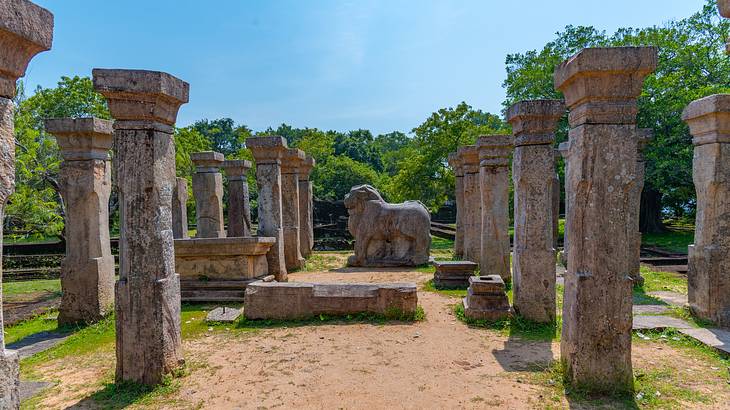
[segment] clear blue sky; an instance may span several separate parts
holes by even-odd
[[[190,102],[181,108],[177,125],[184,126],[202,118],[229,117],[258,131],[285,122],[294,126],[341,130],[367,128],[376,133],[394,130],[409,131],[437,109],[458,104],[462,100],[479,109],[499,113],[504,95],[501,85],[505,77],[505,55],[541,47],[566,25],[591,25],[612,33],[617,27],[644,27],[688,16],[701,8],[705,0],[463,0],[441,1],[418,0],[346,1],[122,0],[34,0],[55,13],[55,36],[52,50],[37,56],[31,63],[26,78],[29,90],[36,86],[53,87],[62,75],[91,75],[91,68],[134,68],[166,71],[190,83]]]

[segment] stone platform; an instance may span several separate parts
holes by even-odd
[[[511,310],[507,296],[505,292],[505,284],[499,275],[489,275],[487,276],[473,276],[469,278],[469,286],[467,296],[463,300],[465,315],[468,319],[495,321],[509,317]]]
[[[388,283],[384,284],[354,283],[350,284],[328,283],[266,282],[260,281],[248,285],[245,292],[244,315],[247,319],[303,319],[323,314],[341,316],[366,312],[380,315],[399,314],[414,314],[417,306],[417,292],[415,283]]]
[[[433,280],[434,286],[437,288],[467,288],[469,285],[469,278],[473,276],[478,264],[470,261],[433,261],[435,272]]]

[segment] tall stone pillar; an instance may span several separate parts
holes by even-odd
[[[689,246],[688,294],[690,309],[695,316],[715,323],[722,327],[730,328],[730,234],[730,151],[730,94],[720,94],[707,97],[694,101],[687,106],[682,115],[683,120],[689,125],[694,145],[693,170],[693,179],[697,195],[697,207],[694,244]]]
[[[226,237],[222,204],[223,196],[223,181],[219,168],[224,160],[223,154],[211,151],[192,153],[190,157],[196,168],[192,178],[192,187],[196,205],[196,219],[197,223],[196,238],[219,238]]]
[[[558,122],[565,111],[565,105],[560,100],[535,100],[518,102],[507,110],[507,120],[512,126],[515,148],[513,163],[514,202],[513,304],[516,311],[529,320],[546,323],[554,322],[556,313],[556,296],[555,292],[556,274],[553,223],[558,217],[554,210],[554,187],[555,171],[553,143]]]
[[[274,275],[277,281],[287,281],[287,270],[284,257],[284,240],[282,214],[282,183],[281,168],[282,160],[288,153],[287,141],[282,137],[274,136],[249,137],[246,141],[247,147],[252,151],[256,165],[256,176],[258,188],[258,229],[257,236],[276,237],[276,242],[269,250],[267,254],[267,260],[269,268],[269,273]]]
[[[463,196],[464,210],[462,218],[463,224],[463,259],[477,263],[480,263],[481,257],[481,241],[482,237],[481,230],[481,199],[479,171],[479,152],[476,145],[458,147],[457,153],[459,157],[463,172]]]
[[[53,15],[48,11],[28,1],[22,0],[8,0],[0,2],[0,267],[2,251],[2,229],[5,204],[15,185],[15,151],[13,105],[12,99],[16,91],[16,80],[24,75],[29,62],[36,54],[51,49],[53,33]],[[19,394],[19,369],[18,356],[15,351],[5,349],[2,307],[2,272],[0,269],[0,409],[17,409],[20,403]]]
[[[106,97],[114,122],[114,166],[120,206],[119,279],[116,285],[116,380],[150,384],[160,383],[165,376],[183,363],[180,327],[180,281],[175,271],[174,248],[172,226],[172,195],[175,184],[175,148],[173,138],[174,125],[179,107],[188,101],[189,84],[166,73],[140,70],[93,69],[94,88]]]
[[[464,215],[464,175],[460,157],[456,152],[448,154],[448,162],[454,171],[455,179],[455,191],[456,213],[456,225],[454,247],[454,256],[457,258],[462,258],[464,254],[464,223],[463,219]]]
[[[565,184],[564,188],[565,194],[565,218],[563,240],[563,250],[558,253],[558,258],[561,264],[567,268],[568,262],[568,256],[569,240],[568,236],[569,226],[569,210],[571,199],[571,192],[567,183],[567,176],[569,173],[569,162],[570,142],[566,141],[559,144],[557,149],[564,162],[564,166]]]
[[[552,211],[553,247],[557,255],[557,253],[559,246],[559,222],[560,210],[561,190],[561,186],[558,171],[554,170],[551,187],[552,193]],[[554,149],[553,153],[554,157],[554,161],[557,165],[557,160],[560,156],[559,150]]]
[[[61,277],[62,297],[58,318],[58,325],[97,321],[113,310],[115,266],[110,244],[108,206],[111,189],[111,167],[108,154],[112,144],[113,122],[95,118],[67,119],[47,119],[45,125],[46,131],[55,136],[63,159],[59,171],[59,185],[65,204],[66,255],[61,265]]]
[[[298,173],[299,203],[300,233],[300,249],[301,255],[305,258],[311,256],[314,244],[313,219],[313,187],[310,179],[310,175],[316,163],[312,156],[306,155],[305,159],[300,165]]]
[[[632,281],[628,273],[629,245],[632,237],[629,233],[630,193],[635,181],[636,156],[639,131],[636,126],[637,98],[641,92],[644,78],[656,68],[657,52],[654,47],[585,48],[557,67],[554,76],[555,87],[563,93],[569,109],[570,141],[569,167],[566,183],[569,201],[567,236],[569,240],[568,266],[565,278],[561,355],[566,377],[573,384],[592,391],[629,391],[633,389],[631,353],[632,303]]]
[[[247,160],[225,160],[222,165],[228,180],[228,224],[227,237],[245,237],[252,236],[249,191],[247,176],[248,170],[252,167],[252,163]]]
[[[175,239],[187,239],[189,236],[188,231],[187,208],[188,193],[187,186],[187,179],[180,177],[176,177],[176,183],[174,187],[172,201],[172,211],[173,235]]]
[[[480,164],[479,182],[481,197],[481,224],[480,271],[482,275],[499,275],[505,283],[511,282],[510,261],[509,216],[509,158],[513,148],[513,137],[509,135],[491,135],[479,137],[477,142]]]
[[[630,214],[629,212],[630,223],[628,227],[632,238],[630,243],[630,248],[631,252],[629,260],[629,275],[633,281],[634,286],[643,284],[644,280],[640,272],[641,243],[642,237],[640,230],[640,206],[645,176],[645,159],[643,153],[646,146],[653,136],[653,129],[640,129],[638,135],[635,177],[635,182],[630,192]]]
[[[283,158],[281,167],[282,191],[282,216],[284,240],[285,263],[288,271],[303,267],[304,259],[301,253],[300,242],[299,187],[299,178],[298,174],[299,168],[305,158],[304,152],[298,149],[290,148]]]

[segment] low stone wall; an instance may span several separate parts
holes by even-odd
[[[180,276],[181,280],[195,280],[203,278],[207,280],[235,280],[250,279],[268,274],[268,266],[266,258],[266,253],[276,240],[272,237],[232,237],[228,238],[203,238],[175,239],[175,259],[176,271]]]
[[[255,282],[248,285],[245,293],[244,314],[247,319],[304,319],[322,314],[333,315],[341,315],[356,314],[364,312],[385,315],[399,314],[407,315],[415,313],[417,306],[416,284],[410,283],[364,284],[307,283],[287,282]]]

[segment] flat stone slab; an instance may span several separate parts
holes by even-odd
[[[728,354],[730,354],[730,331],[720,329],[698,328],[688,328],[686,329],[679,329],[680,332],[716,349]]]
[[[51,348],[67,339],[69,335],[55,332],[43,331],[26,337],[19,341],[8,345],[7,348],[11,350],[16,350],[21,360]]]
[[[20,380],[19,395],[21,401],[31,398],[37,394],[41,391],[53,385],[53,383],[40,381],[24,381]]]
[[[435,268],[437,272],[450,273],[467,273],[471,275],[475,271],[479,264],[469,261],[437,261],[433,260],[432,263]]]
[[[688,305],[688,295],[670,291],[656,291],[654,292],[649,292],[648,295],[655,297],[669,304],[682,307]]]
[[[633,330],[644,330],[655,329],[660,330],[668,328],[685,329],[691,329],[692,327],[690,324],[683,320],[668,316],[656,315],[637,315],[633,317]]]
[[[664,305],[633,305],[633,315],[659,315],[667,313],[670,309]]]
[[[260,281],[248,285],[245,293],[244,314],[247,319],[302,319],[324,314],[341,316],[360,313],[389,314],[414,314],[417,306],[416,283],[386,283],[382,284],[360,283],[345,284],[333,283],[264,282]]]
[[[243,313],[243,309],[239,308],[233,308],[223,306],[225,307],[219,307],[214,309],[207,314],[205,321],[208,322],[216,322],[229,323],[236,322]]]

